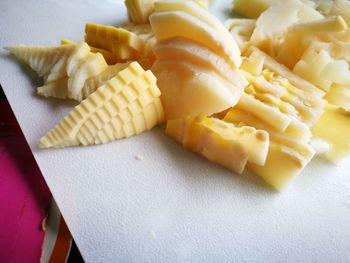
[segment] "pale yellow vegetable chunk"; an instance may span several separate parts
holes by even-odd
[[[111,52],[123,60],[136,60],[146,56],[147,54],[147,49],[146,44],[144,39],[133,33],[125,29],[116,27],[98,24],[92,24],[88,23],[85,27],[85,41],[90,45],[94,47],[101,48]]]
[[[234,0],[233,3],[233,11],[241,15],[251,18],[258,18],[260,15],[262,13],[272,5],[278,2],[280,0]]]
[[[37,88],[37,91],[38,95],[48,98],[49,97],[63,99],[67,99],[69,98],[68,89],[67,91],[68,82],[68,78],[64,77],[64,78],[57,80],[56,80],[45,85]]]
[[[4,48],[15,55],[17,59],[24,63],[29,65],[40,77],[47,77],[52,69],[57,63],[60,59],[69,57],[73,53],[75,49],[75,45],[68,45],[56,47],[34,47],[23,45],[17,45],[19,46],[7,47]]]
[[[125,0],[125,4],[127,8],[128,15],[131,22],[138,24],[144,24],[149,23],[149,17],[154,11],[154,0]]]
[[[282,144],[276,143],[272,141],[270,143],[269,151],[266,162],[264,166],[259,166],[252,164],[248,164],[247,168],[258,176],[262,177],[264,181],[276,189],[280,191],[284,189],[290,182],[292,180],[297,177],[311,160],[315,153],[311,146],[307,145],[299,145],[295,143],[293,147],[286,146]]]
[[[163,110],[160,101],[160,92],[156,84],[156,79],[150,71],[144,71],[137,62],[133,62],[126,68],[122,70],[113,78],[108,81],[77,106],[54,128],[40,140],[40,147],[44,148],[73,146],[82,144],[83,145],[106,143],[119,138],[123,138],[138,134],[151,128],[163,121]]]
[[[251,37],[256,26],[256,21],[257,20],[253,19],[235,18],[233,19],[229,19],[225,21],[225,26],[229,31],[237,43],[242,53],[250,45],[249,40],[250,42]]]
[[[350,24],[350,2],[346,0],[334,0],[333,3],[333,4],[329,12],[329,15],[339,15],[343,17],[349,26]]]
[[[269,137],[266,132],[249,127],[236,127],[233,125],[214,118],[208,118],[201,116],[199,117],[188,117],[183,119],[171,120],[167,123],[166,133],[174,138],[185,147],[199,154],[213,162],[220,164],[236,173],[242,173],[248,161],[262,166],[265,162],[269,145]]]
[[[161,97],[165,112],[166,119],[171,119],[184,117],[190,115],[197,115],[203,113],[210,115],[224,110],[236,104],[243,92],[243,87],[238,88],[233,84],[216,73],[201,66],[187,61],[167,60],[164,61],[160,60],[153,65],[152,70],[158,79],[157,83],[162,93]]]
[[[85,43],[81,43],[79,44],[71,44],[48,48],[40,47],[36,47],[18,46],[9,48],[10,52],[12,52],[22,61],[30,65],[38,74],[40,76],[44,78],[44,83],[43,87],[38,88],[38,94],[47,97],[54,97],[64,99],[68,98],[80,101],[84,98],[83,90],[86,80],[99,74],[107,68],[108,66],[103,56],[99,53],[93,54],[90,50],[89,46]]]
[[[212,27],[195,16],[183,11],[163,11],[154,13],[150,18],[151,26],[158,41],[162,41],[180,37],[186,38],[198,43],[209,48],[219,55],[226,59],[234,69],[238,68],[241,64],[240,51],[232,36],[229,33],[222,24],[223,30],[226,30],[227,35],[222,33],[217,29]],[[207,15],[212,16],[208,11]],[[170,24],[172,28],[168,28]]]
[[[312,9],[316,8],[317,6],[315,2],[311,0],[234,0],[233,3],[233,12],[235,12],[241,15],[251,18],[257,18],[266,10],[270,7],[281,2],[284,3],[288,3],[299,4],[309,8]]]
[[[96,53],[101,53],[106,61],[108,65],[113,65],[115,64],[124,61],[116,55],[111,52],[104,49],[94,47],[90,46],[90,48],[91,52]],[[61,40],[61,45],[74,44],[78,44],[70,40],[64,39]]]
[[[320,119],[313,128],[312,130],[314,137],[324,140],[330,144],[330,151],[326,153],[326,157],[331,161],[335,163],[339,162],[346,156],[350,153],[350,112],[339,107],[336,107],[331,105],[327,105],[325,112]]]
[[[284,132],[279,132],[268,123],[267,123],[262,119],[247,111],[241,110],[236,107],[229,111],[224,118],[225,122],[232,123],[238,127],[243,126],[251,126],[257,129],[264,130],[268,132],[270,138],[270,142],[267,159],[263,167],[249,163],[248,164],[247,168],[259,176],[263,178],[264,181],[278,190],[282,190],[288,183],[300,173],[311,160],[314,155],[314,151],[309,144],[311,137],[311,133],[308,127],[300,122],[293,120],[292,122]]]
[[[82,91],[85,98],[95,91],[96,89],[104,84],[109,80],[116,76],[119,72],[127,67],[131,63],[119,63],[112,66],[109,66],[103,71],[99,74],[86,80]]]
[[[224,78],[231,82],[240,90],[247,86],[248,82],[241,73],[237,70],[232,70],[229,64],[225,59],[218,55],[208,48],[192,41],[181,38],[174,38],[173,40],[161,42],[156,46],[154,51],[158,60],[162,61],[167,60],[173,60],[188,61],[192,63],[213,71],[220,75]]]
[[[251,73],[260,72],[260,75],[255,75],[248,73],[245,74],[251,85],[245,88],[245,92],[257,100],[264,104],[266,108],[273,107],[282,114],[286,115],[290,119],[294,119],[304,123],[310,127],[315,124],[323,112],[323,109],[326,103],[323,98],[324,92],[309,82],[302,79],[287,68],[256,48],[250,48],[246,54],[250,62],[243,63],[247,70],[254,71]],[[282,127],[277,119],[270,118],[268,121],[275,123],[276,128]],[[260,69],[256,70],[254,69],[254,60],[256,65]],[[268,119],[270,115],[266,115],[265,119]],[[252,66],[246,65],[246,63],[252,64]]]

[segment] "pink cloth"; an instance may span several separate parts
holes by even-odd
[[[25,263],[39,262],[44,234],[41,228],[42,222],[46,215],[47,207],[50,201],[51,195],[36,163],[23,136],[14,136],[10,137],[0,137],[0,262],[14,263],[27,262]]]

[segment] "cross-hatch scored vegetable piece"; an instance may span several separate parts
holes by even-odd
[[[166,133],[174,138],[185,147],[199,154],[213,162],[220,164],[234,172],[241,173],[243,172],[247,162],[254,163],[258,165],[263,165],[266,159],[269,142],[269,136],[265,131],[257,130],[251,127],[236,127],[223,121],[213,118],[209,118],[202,116],[197,117],[188,117],[181,119],[171,120],[167,122]]]
[[[146,46],[145,40],[133,33],[122,28],[118,28],[111,26],[96,24],[91,24],[87,23],[85,27],[85,41],[90,45],[94,47],[101,48],[111,52],[116,55],[123,60],[136,60],[146,56],[147,47]]]
[[[145,72],[137,62],[133,62],[126,68],[121,71],[113,78],[108,81],[77,106],[65,117],[46,135],[40,141],[40,147],[44,148],[73,146],[105,143],[120,138],[128,137],[142,132],[152,128],[157,124],[163,121],[163,110],[159,99],[160,92],[156,85],[156,79],[150,71]]]

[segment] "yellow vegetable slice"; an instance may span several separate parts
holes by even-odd
[[[72,72],[69,76],[68,83],[68,92],[71,98],[80,101],[83,99],[83,90],[85,81],[91,77],[96,76],[105,70],[108,66],[103,57],[99,52],[95,54],[91,53],[82,59],[82,60]]]
[[[61,78],[63,79],[56,80],[45,85],[37,88],[37,91],[38,95],[48,98],[49,97],[63,99],[67,99],[69,98],[68,89],[67,91],[68,82],[68,78]]]
[[[261,74],[263,70],[264,66],[265,57],[261,56],[263,57],[249,57],[243,58],[241,69],[255,76],[257,76]]]
[[[329,15],[339,15],[343,17],[349,26],[350,26],[350,3],[346,0],[334,0],[330,12],[329,10]]]
[[[233,19],[229,19],[225,21],[225,26],[229,31],[237,43],[242,53],[248,47],[250,43],[249,42],[256,26],[256,20],[254,19],[235,18]]]
[[[128,15],[131,22],[138,24],[145,24],[149,22],[149,17],[154,11],[154,0],[125,0],[125,4],[127,8]]]
[[[270,139],[270,143],[266,162],[262,167],[249,162],[247,168],[264,179],[264,181],[278,190],[282,190],[288,183],[300,173],[311,160],[315,153],[313,149],[309,144],[311,137],[311,133],[308,127],[300,122],[293,120],[286,130],[283,133],[279,132],[263,120],[251,113],[234,107],[233,109],[229,110],[223,120],[229,123],[232,123],[237,126],[251,126],[268,132]]]
[[[266,159],[269,142],[269,135],[264,131],[256,130],[251,127],[237,127],[214,118],[208,118],[201,116],[199,117],[187,117],[183,119],[171,120],[167,122],[166,133],[177,140],[185,147],[199,154],[213,162],[220,164],[234,172],[239,173],[243,172],[247,162],[256,163],[260,165],[264,164]]]
[[[89,45],[107,50],[111,52],[119,57],[124,60],[136,60],[146,55],[146,44],[144,40],[135,34],[122,28],[118,28],[111,26],[96,24],[86,24],[85,29],[85,40]]]
[[[313,128],[312,130],[314,137],[324,140],[330,144],[330,151],[326,153],[326,157],[331,161],[335,163],[339,162],[346,156],[350,153],[350,141],[349,137],[350,131],[350,112],[342,108],[330,105],[327,105],[325,112],[320,119]]]
[[[92,93],[99,87],[103,85],[109,80],[116,76],[119,72],[127,67],[131,63],[119,63],[112,66],[109,66],[103,71],[99,74],[86,80],[82,91],[85,98],[89,96]]]
[[[264,67],[287,79],[291,84],[308,93],[316,97],[317,99],[325,95],[325,92],[315,86],[311,83],[303,79],[294,73],[289,69],[283,65],[279,63],[271,57],[262,51],[255,47],[250,47],[244,55],[248,57],[264,57]]]
[[[90,46],[90,48],[91,52],[96,53],[101,53],[105,59],[108,65],[113,65],[120,62],[123,62],[123,59],[120,58],[116,55],[109,51],[103,49]],[[77,44],[77,43],[70,40],[64,39],[61,40],[61,45],[73,44]]]
[[[73,53],[75,49],[75,45],[68,45],[56,47],[34,47],[23,45],[17,45],[19,46],[8,47],[4,48],[13,54],[22,62],[27,64],[41,77],[47,76],[55,65],[62,57],[66,57]]]
[[[221,35],[228,37],[227,41],[232,42],[232,39],[227,36],[229,36],[228,32],[220,21],[214,16],[209,13],[208,10],[202,8],[200,4],[195,1],[173,0],[159,0],[155,2],[155,9],[157,12],[172,11],[182,11],[197,18],[212,28],[217,30]]]
[[[121,120],[121,126],[124,132],[124,138],[151,128],[158,123],[162,121],[162,109],[159,100],[160,92],[156,85],[156,79],[150,71],[145,72],[137,62],[133,62],[128,67],[121,71],[113,78],[100,87],[85,100],[77,106],[54,128],[40,140],[40,147],[44,148],[73,146],[81,144],[85,145],[103,143],[110,141],[115,138],[106,139],[102,139],[102,135],[98,136],[99,131],[105,129],[105,133],[110,131],[110,124],[116,118]],[[134,131],[126,130],[131,126],[139,123],[143,115],[145,125],[139,125],[146,128],[135,127]],[[152,104],[155,104],[156,110],[150,110],[146,107]],[[146,97],[151,93],[151,97]],[[154,119],[158,120],[155,123]],[[135,108],[139,107],[137,111]]]
[[[330,54],[327,50],[315,48],[313,45],[310,45],[299,62],[295,66],[293,70],[296,73],[300,76],[308,80],[324,90],[328,92],[333,84],[346,85],[350,84],[350,72],[348,63],[344,60],[339,60],[332,58]]]
[[[188,61],[194,64],[215,72],[234,84],[238,88],[236,89],[242,90],[248,83],[244,76],[237,70],[233,70],[227,62],[227,61],[218,55],[208,48],[192,41],[187,40],[183,38],[175,38],[171,40],[159,43],[155,48],[154,52],[159,60],[173,60]]]
[[[294,120],[293,119],[287,129],[283,132],[279,132],[273,127],[262,119],[257,116],[252,112],[239,109],[235,107],[226,112],[222,118],[226,122],[235,124],[237,126],[251,126],[261,130],[265,130],[270,134],[270,138],[272,139],[278,136],[279,137],[284,136],[292,140],[296,141],[300,143],[307,143],[311,141],[312,135],[310,128],[301,122]]]
[[[82,100],[84,95],[82,91],[86,80],[99,74],[107,68],[108,66],[103,56],[99,53],[91,53],[89,46],[85,43],[78,44],[71,44],[48,48],[20,46],[9,48],[10,52],[13,52],[21,60],[28,64],[44,78],[44,86],[38,88],[38,94],[47,97],[51,96],[58,98],[68,98],[80,101]]]
[[[325,97],[324,97],[330,104],[338,106],[348,110],[350,109],[350,89],[348,85],[342,86],[344,85],[333,84],[331,88]]]
[[[152,69],[157,78],[157,82],[159,87],[162,92],[162,101],[165,111],[166,119],[171,119],[184,117],[190,115],[198,115],[202,113],[209,115],[222,111],[236,104],[244,90],[235,86],[235,85],[214,72],[205,68],[188,61],[183,62],[175,60],[157,60]]]
[[[258,166],[250,163],[247,167],[250,171],[263,178],[264,181],[276,189],[280,191],[284,189],[290,182],[300,174],[313,157],[315,153],[311,147],[307,145],[299,145],[295,144],[294,147],[291,147],[276,143],[272,140],[270,143],[269,151],[266,162],[264,166]]]
[[[299,1],[280,1],[273,5],[260,15],[256,22],[256,28],[255,28],[250,41],[255,45],[265,51],[271,54],[273,53],[273,47],[278,44],[281,38],[294,25],[298,23],[314,21],[315,20],[322,19],[323,17],[319,12],[312,8],[304,4]],[[277,24],[276,21],[280,21]]]
[[[151,65],[152,64],[153,64],[155,60],[156,59],[153,51],[156,43],[157,42],[152,30],[151,26],[148,24],[143,24],[125,23],[127,24],[122,24],[121,27],[135,34],[144,40],[146,44],[146,53],[145,57],[149,59]]]
[[[272,5],[278,2],[280,0],[235,0],[233,3],[233,12],[235,12],[241,15],[245,16],[249,18],[258,18],[260,15],[262,13]]]
[[[155,12],[150,18],[151,25],[157,41],[162,41],[180,37],[186,38],[209,48],[227,60],[234,70],[241,65],[240,51],[232,36],[227,32],[228,35],[223,34],[218,30],[210,26],[195,16],[183,11],[164,11],[160,12]],[[212,16],[209,12],[206,16]],[[226,30],[222,24],[223,30]],[[171,25],[171,29],[169,29],[169,25]]]
[[[243,94],[240,100],[236,106],[238,109],[247,110],[254,112],[259,118],[261,118],[272,127],[278,131],[281,132],[285,131],[291,122],[293,120],[287,116],[276,109],[246,94]]]

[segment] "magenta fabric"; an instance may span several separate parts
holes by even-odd
[[[23,136],[22,135],[1,137],[0,133],[0,262],[13,263],[27,262],[25,263],[39,262],[44,234],[42,230],[41,224],[47,213],[47,209],[51,196],[46,184],[35,161]],[[4,119],[0,115],[0,121]],[[5,112],[1,111],[1,115]]]

